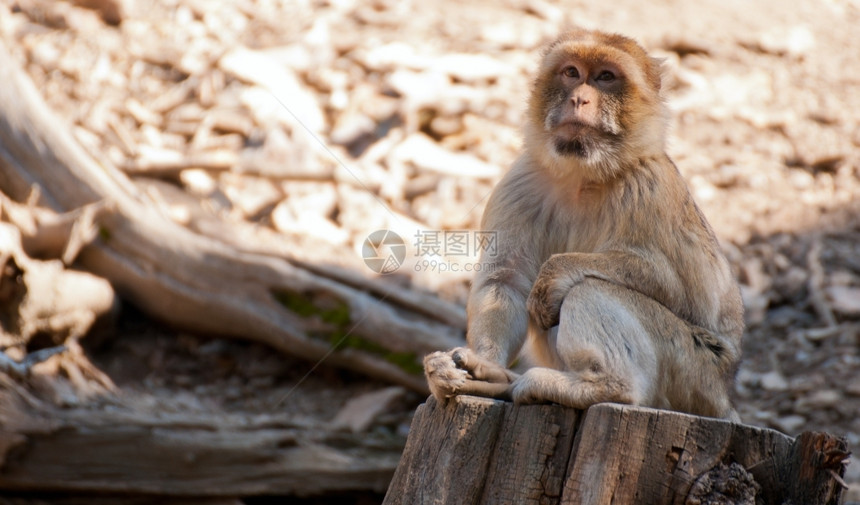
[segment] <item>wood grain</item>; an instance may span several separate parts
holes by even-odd
[[[844,472],[846,441],[821,433],[805,433],[795,439],[773,430],[675,412],[616,404],[598,404],[583,413],[556,405],[519,406],[508,403],[459,395],[442,406],[432,398],[417,411],[406,448],[385,500],[386,505],[413,503],[432,504],[452,503],[478,505],[512,503],[599,505],[622,504],[667,505],[785,503],[802,503],[810,505],[837,504],[842,490],[830,472]]]

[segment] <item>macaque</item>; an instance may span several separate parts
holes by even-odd
[[[483,270],[474,280],[468,300],[468,347],[430,354],[425,359],[425,370],[432,393],[441,400],[462,393],[511,399],[519,403],[554,403],[582,409],[599,402],[616,402],[676,410],[704,416],[738,419],[729,399],[740,351],[743,328],[743,309],[739,289],[710,225],[694,202],[685,181],[665,151],[667,108],[661,96],[661,62],[649,56],[635,41],[619,35],[577,29],[562,35],[544,51],[528,104],[523,153],[493,191],[483,216],[482,229],[497,231],[498,251],[482,255]],[[536,365],[520,375],[506,368],[527,342]]]

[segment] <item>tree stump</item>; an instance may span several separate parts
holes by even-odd
[[[506,402],[459,395],[443,406],[431,398],[416,411],[407,444],[387,494],[384,504],[439,504],[478,505],[522,503],[549,504],[643,504],[652,505],[779,504],[812,505],[839,504],[842,491],[841,481],[847,456],[847,441],[822,433],[805,432],[795,439],[773,430],[680,413],[625,405],[598,404],[584,412],[555,405],[515,405]]]

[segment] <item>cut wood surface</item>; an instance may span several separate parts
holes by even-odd
[[[836,505],[843,489],[837,478],[843,474],[847,447],[845,441],[823,433],[805,433],[795,439],[773,430],[667,411],[615,404],[598,404],[584,413],[554,405],[518,406],[504,402],[459,395],[443,406],[431,398],[417,410],[403,457],[386,496],[385,504],[460,504],[532,503],[551,504],[714,504],[718,503]]]
[[[0,149],[0,191],[21,202],[36,184],[42,189],[42,203],[61,213],[100,201],[110,202],[110,209],[99,220],[99,237],[80,252],[79,263],[83,268],[110,281],[120,294],[162,321],[204,334],[240,337],[265,343],[277,349],[315,362],[324,359],[328,364],[345,367],[423,392],[427,392],[419,361],[429,351],[461,345],[466,320],[462,308],[441,302],[438,298],[363,277],[326,263],[324,251],[299,251],[300,244],[252,242],[238,232],[223,229],[223,241],[200,235],[165,217],[124,175],[107,161],[94,159],[77,142],[63,122],[51,112],[9,51],[0,43]],[[315,256],[318,261],[314,267],[296,258]],[[243,248],[236,243],[247,240]]]

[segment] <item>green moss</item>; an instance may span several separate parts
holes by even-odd
[[[100,226],[98,229],[98,233],[101,240],[105,242],[107,242],[112,238],[112,234],[110,230],[104,226]]]
[[[363,338],[359,335],[342,332],[333,333],[328,341],[338,350],[349,348],[371,353],[393,364],[399,368],[411,374],[419,375],[423,373],[423,367],[419,361],[418,357],[415,353],[407,352],[394,352],[382,346],[377,343]]]
[[[421,375],[424,373],[423,364],[419,361],[418,357],[415,353],[399,352],[399,353],[391,352],[382,357],[386,360],[408,373],[414,375]]]
[[[340,327],[349,324],[350,320],[350,316],[349,307],[346,303],[339,300],[319,300],[315,302],[312,295],[303,295],[294,291],[284,290],[273,290],[272,294],[279,303],[289,310],[302,317],[308,317],[317,316],[324,322]]]
[[[277,301],[283,306],[289,310],[302,317],[310,317],[319,313],[320,309],[315,306],[309,297],[303,296],[299,293],[287,290],[272,290],[272,294]]]
[[[334,307],[320,312],[321,319],[325,322],[341,327],[349,324],[351,320],[349,306],[345,303],[341,303]]]
[[[278,303],[302,318],[316,317],[332,326],[331,331],[324,333],[314,333],[308,336],[329,342],[335,350],[354,349],[375,355],[393,364],[408,373],[418,375],[423,374],[423,368],[416,354],[409,352],[394,352],[375,342],[366,339],[359,335],[350,332],[351,315],[348,304],[340,300],[319,296],[315,297],[313,293],[305,294],[289,290],[282,289],[270,291]]]

